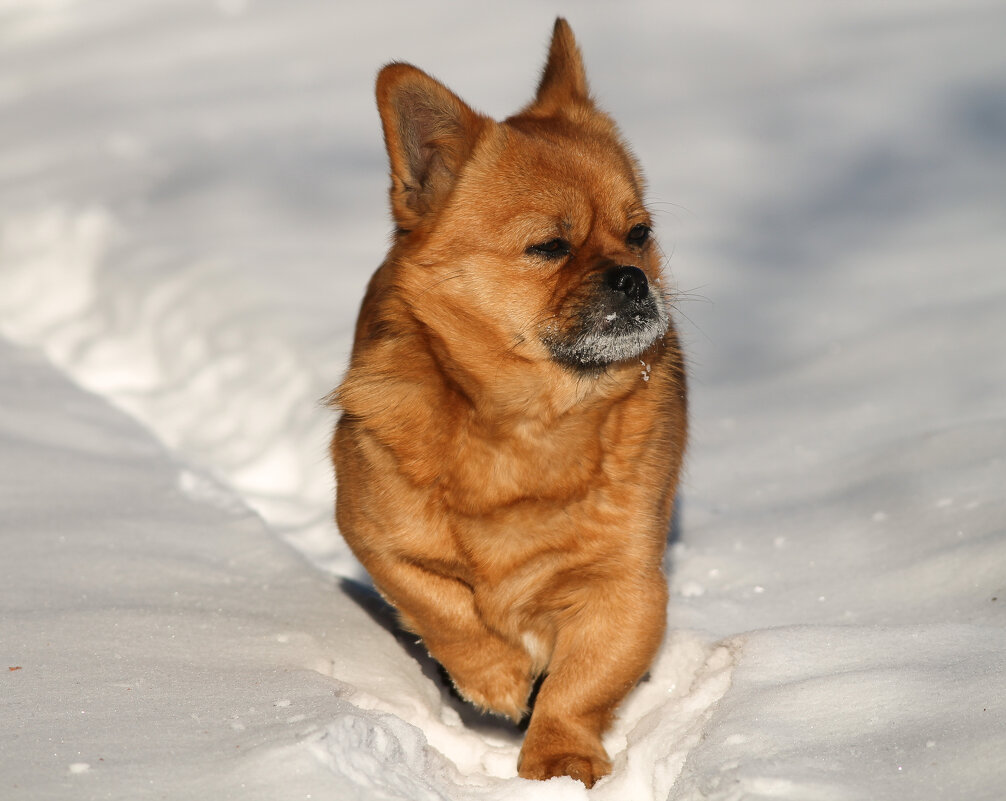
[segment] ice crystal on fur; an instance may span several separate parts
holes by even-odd
[[[578,315],[578,322],[569,330],[557,335],[547,328],[544,340],[556,361],[580,369],[595,369],[639,357],[667,331],[669,320],[663,301],[658,295],[651,294],[641,300],[632,303],[634,314],[618,318],[617,312],[604,313],[605,307],[597,311],[589,310]]]

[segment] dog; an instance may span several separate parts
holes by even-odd
[[[336,524],[380,592],[450,676],[459,694],[483,710],[521,721],[527,714],[532,687],[541,681],[517,764],[520,777],[543,780],[566,774],[589,787],[612,769],[601,738],[621,700],[646,672],[663,639],[667,590],[662,563],[686,442],[686,374],[643,193],[643,176],[611,118],[596,106],[590,95],[580,52],[568,23],[556,20],[546,64],[532,103],[500,123],[475,111],[438,81],[410,64],[392,63],[380,70],[375,90],[391,172],[390,203],[396,231],[387,258],[370,280],[358,319],[349,370],[330,402],[341,412],[330,447],[337,480]]]

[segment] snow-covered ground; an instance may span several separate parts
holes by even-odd
[[[0,799],[168,798],[490,800],[988,799],[1006,799],[1006,47],[1006,7],[997,2],[804,2],[574,5],[227,0],[0,0]],[[530,97],[555,12],[567,14],[583,46],[595,94],[620,122],[647,172],[692,368],[694,428],[678,539],[669,552],[671,632],[651,675],[628,699],[608,740],[616,772],[589,792],[568,778],[533,784],[514,777],[520,734],[455,702],[415,643],[399,636],[330,522],[331,480],[325,452],[332,415],[318,401],[339,381],[362,288],[388,241],[385,164],[371,88],[377,67],[392,58],[413,61],[498,118]]]

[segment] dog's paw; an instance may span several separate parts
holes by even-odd
[[[520,777],[537,780],[545,780],[559,776],[566,776],[581,781],[588,789],[611,771],[611,763],[600,740],[600,733],[590,726],[574,720],[560,719],[551,714],[539,718],[537,710],[531,721],[518,762],[518,772]]]
[[[461,670],[448,671],[457,692],[465,699],[484,711],[504,716],[518,723],[527,713],[527,706],[532,686],[529,663],[525,660],[511,658],[475,666],[467,665]]]
[[[611,761],[606,757],[595,754],[589,756],[571,753],[545,754],[522,752],[518,773],[523,779],[544,780],[559,776],[568,776],[583,783],[588,790],[601,778],[611,771]]]

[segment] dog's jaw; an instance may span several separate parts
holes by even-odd
[[[561,325],[554,319],[543,326],[541,337],[551,356],[555,361],[578,372],[591,372],[601,370],[611,365],[638,358],[666,333],[670,322],[664,298],[656,292],[637,300],[611,298],[610,293],[605,293],[587,306],[574,307],[567,316],[567,325]]]

